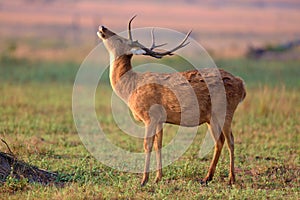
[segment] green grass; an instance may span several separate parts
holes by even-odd
[[[299,199],[300,188],[299,125],[300,102],[299,61],[292,62],[258,61],[237,59],[235,60],[218,60],[218,65],[243,78],[247,85],[247,96],[244,102],[238,107],[233,124],[233,128],[235,139],[236,169],[237,183],[231,187],[227,186],[229,160],[227,148],[223,150],[213,181],[206,186],[201,186],[198,181],[205,176],[212,156],[212,152],[203,159],[198,158],[198,153],[206,131],[205,124],[201,127],[192,145],[182,157],[171,165],[163,169],[164,175],[163,180],[157,184],[153,183],[155,174],[151,172],[150,181],[144,188],[139,186],[141,174],[120,172],[105,166],[93,158],[83,145],[75,128],[72,115],[72,86],[79,64],[73,63],[36,63],[24,60],[2,61],[0,68],[0,137],[6,140],[17,157],[33,165],[52,171],[59,171],[59,179],[66,181],[64,187],[52,186],[45,186],[29,183],[25,180],[16,180],[10,177],[0,188],[0,199],[97,199],[101,198],[114,199],[242,199]],[[115,126],[109,107],[110,87],[106,86],[105,95],[97,96],[97,114],[101,123],[111,139],[121,147],[138,152],[142,152],[142,141],[125,135]],[[164,144],[171,140],[177,127],[168,126],[165,132]],[[7,151],[5,145],[0,144],[0,151]]]
[[[299,88],[300,86],[300,72],[299,68],[300,66],[300,62],[291,60],[289,61],[280,61],[276,60],[272,61],[268,60],[258,60],[238,59],[233,60],[219,60],[216,62],[218,66],[223,68],[229,71],[234,74],[238,75],[242,77],[246,83],[248,87],[254,87],[268,85],[266,86],[276,87],[280,86],[290,88]]]

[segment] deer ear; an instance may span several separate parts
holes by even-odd
[[[134,55],[142,55],[146,53],[146,51],[142,50],[144,49],[133,47],[135,48],[133,48],[129,51]]]

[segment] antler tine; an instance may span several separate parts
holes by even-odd
[[[190,43],[190,42],[185,43],[188,38],[190,35],[192,31],[193,30],[190,30],[180,44],[176,47],[166,52],[162,53],[162,55],[172,55],[173,52],[179,49],[184,47]]]
[[[150,48],[150,50],[154,50],[153,49],[167,45],[167,43],[164,43],[159,45],[155,45],[155,39],[154,32],[154,28],[151,30],[152,44]]]
[[[134,15],[130,20],[128,26],[128,36],[129,40],[133,41],[131,31],[131,23],[133,20],[137,15]]]
[[[156,47],[154,40],[154,34],[152,34],[153,43],[151,48],[149,49],[145,47],[143,47],[143,51],[144,50],[147,52],[143,55],[147,55],[157,58],[162,58],[164,56],[169,55],[173,55],[173,52],[179,49],[184,47],[190,43],[191,42],[186,42],[192,31],[189,31],[185,37],[181,42],[181,43],[174,48],[170,50],[163,52],[159,52],[153,51],[153,49],[158,47],[159,46],[163,46],[161,45],[157,45]],[[165,45],[164,43],[163,45]]]

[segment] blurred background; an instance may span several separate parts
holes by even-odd
[[[126,30],[128,21],[135,13],[139,16],[134,22],[134,28],[155,26],[168,28],[184,32],[193,29],[192,37],[196,40],[215,57],[240,57],[246,55],[250,48],[267,48],[271,49],[280,45],[287,45],[300,39],[300,28],[299,24],[300,14],[300,2],[296,0],[247,0],[243,1],[233,0],[227,0],[221,1],[217,0],[205,1],[188,0],[144,1],[133,0],[127,1],[114,0],[110,1],[82,0],[18,0],[10,1],[0,0],[0,7],[0,52],[13,53],[17,58],[56,60],[70,60],[82,61],[87,54],[98,42],[95,33],[99,25],[104,25],[117,32]],[[289,57],[296,57],[296,55],[289,55]]]

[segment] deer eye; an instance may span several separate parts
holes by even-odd
[[[101,34],[101,37],[104,38],[105,38],[105,36],[102,32]]]

